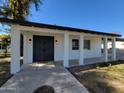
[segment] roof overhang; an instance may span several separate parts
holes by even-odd
[[[10,19],[4,18],[0,18],[0,22],[12,24],[18,24],[24,26],[28,26],[33,27],[31,26],[36,27],[43,28],[54,29],[63,30],[76,32],[80,32],[93,34],[102,35],[111,36],[120,37],[121,35],[120,34],[108,33],[96,31],[83,29],[68,27],[60,26],[47,24],[39,23],[24,21],[22,21]]]
[[[116,38],[116,41],[124,42],[124,38]],[[108,41],[111,41],[113,39],[109,38],[108,37]],[[103,41],[103,38],[102,39]]]

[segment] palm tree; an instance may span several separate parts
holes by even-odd
[[[2,15],[2,16],[7,18],[11,18],[15,20],[25,20],[25,17],[29,15],[30,14],[29,11],[30,8],[33,3],[35,5],[35,9],[38,10],[39,8],[39,6],[42,2],[42,0],[5,0],[5,3],[4,1],[0,7],[0,15]]]

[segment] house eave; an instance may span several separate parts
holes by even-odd
[[[82,33],[80,32],[92,34],[103,35],[108,36],[121,37],[121,35],[120,34],[116,34],[103,32],[96,31],[83,29],[68,27],[60,26],[47,24],[39,23],[24,21],[15,20],[4,18],[0,18],[0,22],[12,24],[18,24],[24,26],[37,27],[42,28],[55,29],[66,31],[65,30],[67,31],[78,32]]]

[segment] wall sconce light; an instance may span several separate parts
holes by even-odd
[[[59,40],[55,40],[56,44],[58,41]]]
[[[32,39],[29,39],[29,41],[32,41]]]
[[[29,39],[29,44],[31,44],[32,39]]]

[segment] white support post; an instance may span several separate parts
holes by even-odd
[[[108,62],[108,38],[106,36],[104,39],[104,61],[107,62]]]
[[[12,26],[11,35],[11,74],[14,74],[20,71],[20,31],[15,27],[17,26]]]
[[[70,33],[66,32],[64,34],[64,58],[63,56],[64,63],[64,67],[69,67],[69,34]]]
[[[80,52],[79,63],[80,65],[84,65],[84,37],[81,33],[80,38],[80,45],[79,43],[80,47]]]
[[[112,38],[112,60],[115,61],[116,61],[116,38]]]

